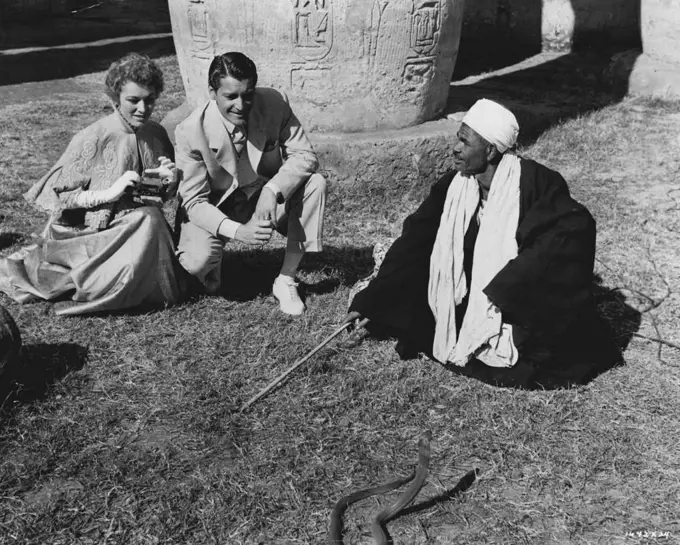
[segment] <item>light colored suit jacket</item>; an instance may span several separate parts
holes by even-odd
[[[224,221],[230,221],[218,207],[238,188],[237,171],[237,156],[215,101],[211,100],[191,113],[176,129],[176,164],[184,174],[178,190],[184,211],[191,222],[216,236],[220,225]],[[318,169],[318,159],[299,121],[292,111],[285,94],[271,88],[257,88],[247,126],[247,151],[252,167],[262,179],[271,181],[279,189],[284,200],[288,200],[292,195]]]

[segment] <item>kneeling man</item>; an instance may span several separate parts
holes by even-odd
[[[600,371],[617,363],[621,357],[608,329],[598,317],[591,292],[595,247],[595,222],[587,209],[572,199],[564,179],[556,172],[512,153],[520,129],[514,115],[500,104],[484,99],[477,102],[464,117],[453,153],[456,170],[441,177],[417,211],[406,219],[401,237],[391,246],[374,280],[353,299],[346,322],[362,317],[370,318],[370,330],[398,337],[397,349],[403,358],[424,352],[456,371],[492,384],[532,388],[548,388],[586,382]]]
[[[316,172],[319,160],[284,94],[273,89],[256,87],[257,73],[254,63],[240,52],[229,52],[214,58],[209,68],[208,82],[211,101],[195,110],[176,129],[176,163],[184,174],[178,190],[181,201],[181,230],[178,248],[179,259],[184,268],[198,279],[208,293],[217,293],[221,284],[221,268],[224,244],[229,238],[250,244],[263,244],[269,241],[274,229],[287,236],[286,252],[280,274],[274,282],[273,292],[285,314],[298,315],[304,311],[304,305],[299,296],[295,276],[305,251],[316,252],[322,250],[322,225],[326,192],[325,179]]]

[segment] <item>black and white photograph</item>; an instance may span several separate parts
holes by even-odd
[[[673,0],[0,0],[0,545],[639,545],[680,543],[680,2]]]

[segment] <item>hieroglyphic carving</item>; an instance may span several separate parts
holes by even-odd
[[[328,77],[332,67],[325,65],[309,65],[302,63],[297,63],[292,66],[290,72],[290,88],[297,92],[304,92],[308,96],[314,96],[320,93],[322,97],[327,92],[328,84]]]
[[[376,55],[377,47],[383,12],[389,3],[390,0],[374,0],[373,6],[371,12],[370,24],[366,34],[367,38],[367,45],[365,51],[367,52],[369,60],[369,64],[371,64]]]
[[[208,14],[203,0],[190,0],[188,11],[188,16],[190,31],[192,39],[192,50],[196,52],[200,56],[204,56],[200,54],[212,48],[212,42],[210,38],[208,23]]]
[[[187,10],[189,29],[191,39],[189,43],[189,50],[191,61],[190,69],[187,74],[188,85],[192,86],[196,86],[200,83],[204,85],[204,78],[208,71],[209,65],[214,55],[215,46],[211,32],[210,19],[208,15],[209,11],[212,6],[205,6],[205,0],[190,0]]]
[[[249,44],[255,42],[256,38],[256,25],[257,19],[255,2],[252,0],[242,0],[240,8],[236,12],[235,17],[237,21],[237,32],[240,37],[239,41],[244,44]],[[260,35],[259,39],[265,39],[268,37]]]
[[[331,49],[333,41],[333,31],[332,0],[292,0],[294,10],[293,27],[293,45],[295,52],[307,61],[319,60],[327,56]]]
[[[441,0],[414,0],[411,21],[410,45],[415,55],[409,57],[406,61],[402,75],[402,82],[408,92],[418,92],[434,75],[435,58],[431,54],[438,45],[440,36],[442,20],[442,11]]]
[[[419,92],[425,84],[432,78],[435,66],[435,57],[423,57],[419,58],[407,59],[402,75],[402,82],[407,92]]]
[[[414,51],[420,55],[430,55],[438,43],[440,34],[442,10],[440,0],[415,0],[411,24],[411,46]]]

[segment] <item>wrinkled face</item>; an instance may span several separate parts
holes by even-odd
[[[122,88],[118,98],[119,108],[121,114],[133,128],[137,129],[147,122],[154,108],[157,98],[155,90],[145,86],[141,86],[134,82],[128,81]]]
[[[240,126],[246,123],[253,104],[255,88],[250,80],[239,80],[227,75],[227,77],[221,79],[220,88],[216,90],[210,89],[211,98],[215,100],[218,108],[223,117],[235,126]]]
[[[488,150],[489,144],[473,130],[465,124],[461,124],[460,128],[457,134],[458,140],[453,150],[454,160],[454,168],[462,174],[468,176],[485,172],[489,163]]]

